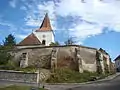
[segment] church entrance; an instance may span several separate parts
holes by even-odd
[[[45,39],[44,41],[43,39],[42,44],[45,45],[46,43]]]

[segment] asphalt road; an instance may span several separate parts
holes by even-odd
[[[67,89],[68,90],[120,90],[120,76],[118,76],[114,79],[109,81],[104,81],[91,84],[83,85],[84,86],[79,86]]]

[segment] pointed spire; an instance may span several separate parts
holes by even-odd
[[[48,18],[48,14],[47,12],[40,27],[37,31],[36,29],[36,32],[43,31],[48,31],[52,30],[49,17]]]

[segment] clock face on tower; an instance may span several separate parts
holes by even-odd
[[[43,39],[44,38],[47,36],[43,35]]]

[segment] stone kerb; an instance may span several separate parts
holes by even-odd
[[[19,82],[32,83],[37,83],[39,77],[38,76],[39,72],[33,72],[35,73],[31,72],[26,72],[20,71],[6,70],[0,70],[0,80],[4,80],[9,81]]]

